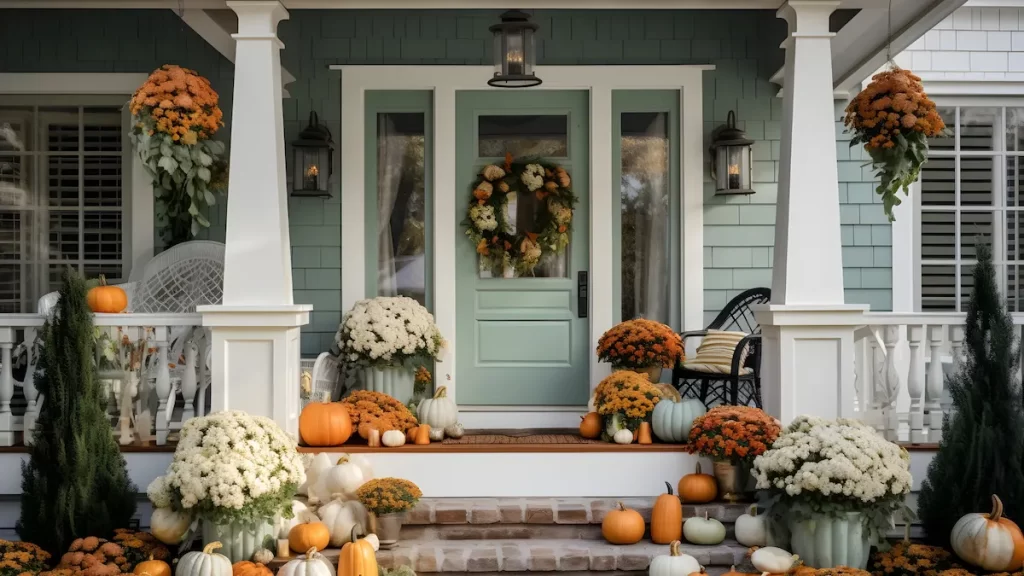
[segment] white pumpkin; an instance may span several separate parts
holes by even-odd
[[[366,456],[359,454],[352,454],[342,453],[339,458],[339,462],[343,458],[347,458],[348,461],[358,466],[363,473],[364,480],[368,480],[374,478],[374,472],[370,461]]]
[[[798,558],[787,551],[777,547],[765,547],[755,550],[751,555],[751,562],[756,569],[761,572],[778,573],[786,573],[791,569]]]
[[[188,552],[179,560],[175,572],[175,576],[232,576],[232,563],[226,556],[213,552],[223,546],[220,542],[211,542],[205,546],[201,552]]]
[[[320,520],[316,513],[308,507],[306,503],[297,499],[292,501],[292,508],[293,518],[280,518],[278,522],[278,538],[282,539],[286,539],[292,528],[302,523],[317,522]]]
[[[404,433],[398,430],[389,430],[384,432],[381,438],[381,441],[384,446],[391,447],[398,447],[404,445],[406,441],[406,438]]]
[[[282,566],[277,573],[278,576],[336,576],[336,571],[333,563],[317,551],[316,548],[312,548],[305,554],[301,555]]]
[[[669,555],[661,555],[653,558],[649,567],[649,576],[688,576],[693,573],[701,571],[701,567],[698,561],[694,557],[680,552],[680,541],[674,541],[670,543],[670,551]]]
[[[451,398],[447,397],[447,391],[445,386],[441,386],[437,388],[433,397],[422,400],[418,406],[417,415],[420,423],[430,425],[432,429],[438,429],[443,431],[444,428],[458,422],[458,410],[456,404]]]
[[[706,511],[704,517],[692,517],[687,519],[683,524],[683,533],[686,540],[694,544],[707,545],[715,545],[725,541],[726,530],[723,524],[718,520],[713,518],[709,518]]]
[[[328,491],[333,500],[335,494],[342,494],[347,498],[354,496],[356,490],[367,480],[359,466],[349,460],[348,456],[343,456],[338,460],[338,464],[327,471],[326,473],[324,486]]]
[[[950,538],[951,546],[958,557],[965,561],[988,571],[1012,572],[1020,570],[1024,556],[1021,552],[1024,547],[1024,537],[1019,527],[1007,518],[1002,516],[1003,508],[1002,502],[996,495],[992,496],[993,508],[990,514],[971,513],[964,515],[953,527]]]
[[[764,515],[758,515],[756,505],[752,505],[747,513],[743,514],[736,519],[734,528],[736,541],[747,547],[763,547],[767,545],[767,528]]]
[[[310,466],[315,458],[314,454],[304,453],[300,455],[304,470],[306,473],[305,480],[297,487],[297,494],[305,496],[308,495],[308,488],[311,483],[310,474]]]
[[[358,501],[343,501],[336,498],[319,509],[319,518],[327,527],[330,534],[330,544],[334,547],[339,547],[346,543],[350,542],[354,527],[359,527],[359,532],[365,532],[369,524],[369,516],[365,507]]]
[[[183,512],[176,511],[170,508],[155,508],[151,514],[150,531],[158,540],[166,544],[176,544],[180,543],[189,529],[192,523],[192,519],[191,515]]]
[[[613,437],[613,441],[618,444],[631,444],[633,441],[633,434],[630,430],[626,429],[623,429],[616,431]]]
[[[331,492],[326,489],[326,473],[334,466],[334,462],[328,454],[321,452],[315,457],[307,470],[307,493],[310,500],[314,504],[328,500]]]

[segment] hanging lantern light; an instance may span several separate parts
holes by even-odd
[[[754,141],[748,138],[744,131],[736,128],[735,123],[735,112],[729,111],[727,118],[727,123],[716,130],[711,147],[712,160],[711,171],[716,184],[716,194],[724,195],[731,194],[751,194],[755,192],[752,188],[752,146]]]
[[[530,21],[528,13],[516,10],[510,10],[501,15],[501,23],[492,25],[489,29],[494,36],[494,56],[495,60],[494,75],[487,83],[492,86],[506,88],[522,88],[540,85],[542,81],[534,74],[535,58],[535,33],[540,26]]]
[[[316,112],[310,112],[309,125],[299,133],[298,139],[292,142],[294,152],[292,196],[330,197],[328,182],[333,170],[333,143],[331,134],[328,128],[319,122]]]

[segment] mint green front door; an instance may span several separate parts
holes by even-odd
[[[483,166],[502,163],[506,151],[519,158],[538,157],[565,168],[571,176],[573,192],[580,198],[574,214],[572,239],[563,256],[544,261],[532,277],[494,278],[480,271],[478,256],[460,226],[456,233],[457,305],[457,401],[465,406],[579,406],[587,404],[589,391],[589,361],[588,288],[579,289],[589,264],[589,174],[588,93],[584,91],[458,91],[456,100],[457,186],[456,221],[464,220],[472,189]],[[515,219],[519,231],[526,232],[538,203],[532,198],[518,198],[514,215],[510,204],[509,220]]]

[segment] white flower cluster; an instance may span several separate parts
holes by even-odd
[[[544,180],[543,180],[545,173],[543,166],[536,164],[530,164],[525,166],[524,170],[521,176],[521,180],[527,187],[529,191],[536,191],[544,185]]]
[[[481,206],[477,204],[470,209],[470,218],[477,229],[483,231],[492,231],[496,229],[498,224],[493,207],[488,205]]]
[[[415,300],[403,296],[393,297],[380,297],[358,301],[345,316],[336,336],[336,342],[344,358],[355,363],[360,361],[378,365],[400,364],[406,358],[419,356],[440,359],[440,352],[444,342],[431,314]]]
[[[548,208],[555,221],[558,225],[566,225],[571,222],[573,215],[573,210],[569,207],[560,202],[554,201],[550,201]]]
[[[289,484],[297,486],[305,481],[305,471],[294,441],[271,418],[253,416],[241,411],[221,411],[202,417],[193,418],[185,422],[172,462],[165,475],[154,480],[146,490],[155,507],[169,507],[173,495],[177,495],[184,510],[213,507],[241,511],[256,498],[276,495]]]
[[[874,429],[858,421],[849,419],[827,420],[814,417],[800,416],[779,437],[769,450],[754,460],[754,471],[758,489],[773,489],[794,497],[809,492],[869,503],[899,498],[910,491],[912,478],[909,469],[909,459],[905,450],[881,437]]]

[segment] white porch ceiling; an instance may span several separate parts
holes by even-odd
[[[626,8],[635,10],[660,9],[778,9],[784,0],[280,0],[287,9],[502,9],[617,9]],[[180,9],[182,2],[186,9],[226,9],[226,0],[133,0],[0,0],[0,8],[161,8]],[[888,0],[839,0],[841,8],[883,8],[888,5]],[[894,0],[894,4],[905,3],[926,5],[925,0]]]

